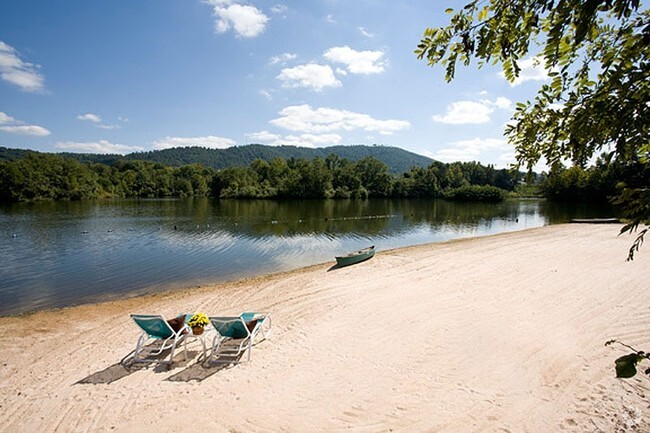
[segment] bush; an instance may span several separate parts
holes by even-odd
[[[487,185],[480,186],[478,185],[471,185],[467,186],[452,189],[445,192],[445,198],[450,200],[459,201],[473,201],[496,202],[503,201],[506,195],[506,191],[496,187]]]

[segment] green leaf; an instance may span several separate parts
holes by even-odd
[[[478,20],[480,21],[484,21],[487,18],[489,9],[487,5],[479,12],[478,16]]]
[[[636,226],[636,224],[632,223],[631,223],[623,226],[620,230],[619,235],[624,233],[628,231],[632,232],[632,231]]]
[[[454,9],[452,8],[447,8],[445,11],[445,13],[450,14],[454,12]]]

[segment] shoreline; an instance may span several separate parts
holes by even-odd
[[[0,413],[0,431],[21,432],[175,430],[189,427],[218,431],[437,431],[441,432],[508,431],[642,431],[650,428],[647,396],[650,386],[644,375],[623,381],[614,378],[613,360],[627,353],[625,348],[604,346],[605,341],[616,337],[641,350],[650,348],[650,299],[646,276],[650,255],[643,247],[633,262],[624,262],[632,237],[622,236],[610,225],[576,225],[564,224],[380,251],[370,260],[349,267],[331,269],[333,262],[207,286],[178,288],[161,293],[0,318],[1,390],[5,396]],[[206,368],[196,362],[201,346],[191,345],[187,362],[178,353],[171,369],[153,365],[129,370],[118,364],[134,347],[138,332],[128,313],[162,314],[166,317],[193,311],[226,315],[249,311],[271,312],[274,329],[270,339],[253,348],[253,361],[230,368]]]

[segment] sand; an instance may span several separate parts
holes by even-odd
[[[650,245],[643,247],[633,262],[624,261],[632,236],[618,236],[617,225],[557,225],[507,234],[379,252],[373,259],[347,268],[331,269],[333,262],[291,272],[205,287],[181,289],[163,294],[0,319],[0,432],[93,432],[97,431],[306,432],[599,432],[650,431],[650,379],[641,373],[628,381],[614,378],[613,360],[629,351],[624,348],[603,345],[614,337],[640,349],[650,350]],[[272,313],[273,334],[253,349],[251,362],[229,367],[205,367],[197,362],[201,345],[192,342],[186,362],[180,350],[171,369],[154,364],[126,369],[119,362],[133,350],[139,332],[127,314],[135,312],[166,315],[199,310],[211,314],[234,314],[252,310]]]

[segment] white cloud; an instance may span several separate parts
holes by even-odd
[[[498,159],[499,161],[498,165],[506,167],[509,167],[517,164],[515,152],[512,151],[501,154]],[[548,172],[549,168],[544,159],[541,159],[531,168],[533,172],[537,173]],[[529,168],[524,164],[518,168],[525,171]]]
[[[325,18],[325,21],[331,24],[336,24],[337,22],[337,21],[332,14],[328,14]]]
[[[15,121],[16,120],[12,117],[3,112],[0,112],[0,125],[7,123],[11,123]]]
[[[511,151],[511,152],[504,153],[499,156],[499,160],[503,163],[507,165],[514,164],[516,163],[516,160],[515,153]]]
[[[34,125],[12,125],[8,126],[0,126],[0,131],[21,135],[38,136],[45,136],[50,135],[50,131],[40,126]]]
[[[302,134],[296,138],[298,138],[302,141],[312,143],[315,145],[332,145],[337,144],[341,142],[342,138],[339,134]],[[292,135],[288,137],[293,137]]]
[[[192,146],[218,149],[222,149],[230,147],[236,144],[234,140],[226,138],[214,136],[205,136],[203,137],[167,137],[153,142],[154,149],[165,149],[179,147],[192,147]]]
[[[283,82],[283,87],[288,87],[293,88],[300,87],[309,88],[315,91],[319,92],[328,87],[340,87],[342,84],[335,76],[331,67],[327,65],[320,65],[313,63],[304,65],[300,65],[293,68],[286,68],[282,70],[280,74],[276,77]]]
[[[96,114],[91,113],[87,113],[82,115],[78,115],[77,118],[79,120],[92,122],[97,128],[109,130],[118,129],[122,128],[118,125],[110,124],[103,124],[100,116]],[[124,122],[129,120],[128,119],[124,120],[123,118],[117,118]]]
[[[281,135],[269,132],[269,131],[264,130],[258,132],[246,134],[247,142],[261,144],[273,143],[280,139]]]
[[[89,121],[95,123],[101,123],[101,117],[98,115],[90,113],[86,113],[88,114],[78,115],[77,118],[78,120]]]
[[[281,4],[276,4],[278,5],[275,5],[270,8],[271,12],[275,13],[276,14],[284,14],[288,9],[289,8],[285,5]]]
[[[141,147],[124,145],[122,144],[115,144],[105,140],[101,140],[96,142],[74,142],[72,141],[55,143],[55,147],[71,152],[88,153],[113,154],[123,154],[145,150]]]
[[[45,128],[37,125],[25,125],[24,122],[18,120],[10,116],[3,112],[0,112],[0,131],[19,135],[38,136],[46,136],[51,134],[51,132]]]
[[[373,38],[375,35],[367,30],[365,27],[358,27],[359,32],[364,36],[368,38]]]
[[[280,64],[284,65],[289,61],[297,59],[297,55],[292,53],[284,53],[279,55],[271,57],[270,61],[269,62],[270,65]]]
[[[257,36],[264,32],[267,23],[270,19],[261,11],[253,6],[236,3],[231,0],[208,0],[207,2],[214,6],[213,11],[215,18],[215,31],[218,33],[223,33],[232,29],[238,37],[248,38],[252,38]]]
[[[514,81],[509,84],[512,86],[517,86],[527,81],[544,81],[549,79],[548,74],[543,65],[543,59],[532,57],[534,58],[524,59],[518,62],[520,69],[519,76]],[[505,74],[501,71],[500,76],[505,79]]]
[[[434,121],[447,124],[476,124],[485,123],[490,120],[490,115],[494,110],[486,104],[475,101],[458,101],[452,103],[447,107],[447,111],[444,116],[436,115],[432,117]]]
[[[336,70],[336,74],[343,76],[347,76],[348,74],[348,72],[344,69],[337,67]]]
[[[99,127],[97,128],[108,130],[121,129],[121,126],[112,124],[100,124],[96,126]]]
[[[269,121],[274,125],[287,130],[309,134],[320,134],[341,131],[361,130],[375,132],[384,135],[390,135],[397,131],[408,129],[411,124],[407,121],[391,119],[385,120],[375,119],[366,114],[328,108],[321,108],[313,109],[310,105],[287,106],[279,112],[280,117]]]
[[[355,74],[372,74],[384,72],[384,63],[382,59],[385,53],[381,51],[357,51],[347,46],[341,47],[334,47],[327,50],[323,55],[328,60],[332,62],[344,64],[349,72]]]
[[[277,144],[293,146],[314,148],[320,146],[336,145],[341,142],[342,137],[337,134],[322,134],[318,135],[310,134],[303,134],[299,135],[288,135],[279,139]]]
[[[464,140],[451,143],[447,147],[437,151],[432,156],[434,159],[445,162],[454,162],[459,161],[464,162],[481,160],[481,157],[484,153],[496,150],[505,150],[512,151],[512,146],[508,144],[506,140],[502,139],[485,138],[476,138],[469,140]]]
[[[502,97],[498,97],[493,101],[489,100],[471,101],[457,101],[450,104],[447,108],[445,115],[433,115],[432,119],[436,122],[448,124],[475,124],[486,123],[490,121],[490,116],[496,108],[507,110],[512,109],[512,103],[508,98]]]
[[[23,62],[18,56],[17,50],[0,40],[0,78],[9,83],[17,86],[22,90],[28,92],[40,92],[44,90],[44,77],[37,71],[41,66],[30,63]]]
[[[324,145],[334,145],[340,143],[342,139],[341,135],[337,134],[313,134],[287,135],[285,136],[264,130],[258,132],[247,134],[247,142],[264,144],[272,146],[279,146],[284,145],[306,147],[311,147],[311,148]]]
[[[492,104],[498,108],[503,109],[510,109],[512,106],[512,100],[511,102],[508,98],[502,97],[497,97],[497,99],[493,102],[490,103]]]

